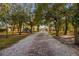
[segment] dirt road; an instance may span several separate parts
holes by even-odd
[[[40,32],[33,34],[25,38],[12,46],[8,48],[4,49],[0,51],[0,55],[5,56],[76,56],[77,55],[75,51],[76,50],[72,48],[59,42],[59,41],[53,38],[46,32]]]

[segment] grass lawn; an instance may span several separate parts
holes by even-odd
[[[12,45],[22,39],[29,35],[30,34],[23,34],[21,35],[17,35],[11,36],[7,38],[0,38],[0,50],[11,46]]]

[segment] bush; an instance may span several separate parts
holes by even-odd
[[[32,30],[28,28],[24,28],[22,32],[30,33],[31,31]]]
[[[0,32],[2,32],[6,31],[6,29],[0,29]]]

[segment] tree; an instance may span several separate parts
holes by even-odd
[[[47,9],[48,4],[36,4],[35,7],[36,5],[35,16],[34,22],[35,21],[34,23],[37,25],[37,31],[39,31],[39,28],[43,21],[44,19],[45,21],[45,13]]]
[[[51,22],[52,21],[53,21],[55,28],[56,32],[56,36],[59,36],[59,32],[61,23],[61,15],[59,10],[60,10],[63,4],[50,4],[49,7],[49,9],[46,16],[46,19],[50,20],[52,18]],[[50,6],[51,6],[51,7],[50,8]]]
[[[8,4],[0,4],[0,8],[1,14],[0,12],[1,21],[3,21],[5,23],[6,27],[6,39],[8,36],[7,37],[8,33],[8,12],[10,8],[10,5]]]
[[[12,11],[11,13],[10,11],[11,15],[11,20],[10,20],[12,27],[12,33],[14,33],[14,30],[16,26],[18,29],[19,35],[21,35],[22,30],[24,22],[26,24],[28,19],[26,18],[28,18],[27,11],[25,8],[25,6],[24,8],[22,3],[22,5],[20,4],[12,4],[11,12]]]
[[[78,31],[79,19],[79,13],[78,15],[79,11],[79,4],[77,2],[76,6],[76,10],[75,8],[76,13],[74,15],[74,30],[75,40],[75,44],[79,45],[79,39],[78,34],[79,32]]]

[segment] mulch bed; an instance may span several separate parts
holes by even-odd
[[[74,37],[70,37],[66,38],[57,36],[54,36],[52,37],[58,40],[62,43],[69,45],[73,45],[74,43]]]
[[[69,37],[67,38],[54,36],[52,37],[56,39],[59,41],[64,44],[77,50],[76,52],[79,56],[79,46],[74,44],[74,37]]]
[[[10,38],[14,38],[27,35],[30,33],[23,33],[20,35],[16,34],[12,35],[12,34],[7,35],[9,39]],[[6,34],[0,34],[0,38],[6,38]]]

